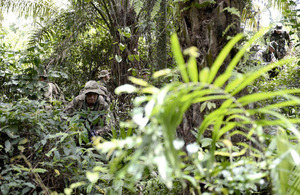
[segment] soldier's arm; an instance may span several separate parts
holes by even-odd
[[[102,125],[101,127],[99,123],[96,127],[96,134],[99,136],[104,136],[108,134],[111,130],[110,125],[107,123],[106,118],[106,114],[105,114],[101,116],[101,120],[102,118],[104,125],[103,123],[103,127]],[[105,100],[103,96],[100,95],[98,99],[99,107],[99,111],[104,111],[108,112],[109,107]]]
[[[288,32],[285,31],[285,36],[284,34],[286,41],[287,39],[287,43],[290,48],[292,45],[291,39],[290,38],[290,34],[289,36]]]
[[[48,99],[52,100],[52,97],[53,93],[52,95],[53,88],[51,84],[49,83],[47,83],[47,87],[45,93],[44,92],[44,97],[48,98]]]
[[[78,99],[76,96],[67,106],[64,110],[64,113],[68,114],[66,115],[71,115],[75,113],[75,111],[77,111],[79,103],[78,104]]]

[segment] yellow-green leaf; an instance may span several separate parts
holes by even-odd
[[[187,83],[189,80],[185,64],[184,59],[182,54],[180,44],[177,36],[175,33],[171,35],[171,49],[173,53],[174,57],[176,61],[182,76],[183,81]]]
[[[97,172],[93,172],[87,171],[86,174],[86,176],[91,183],[96,183],[98,181],[99,177],[99,173]]]

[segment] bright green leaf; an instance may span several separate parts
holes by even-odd
[[[97,172],[93,172],[87,171],[86,174],[86,176],[91,183],[96,183],[98,181],[99,177],[99,173]]]
[[[120,86],[115,89],[115,93],[118,95],[124,92],[128,93],[132,93],[137,92],[137,88],[132,85],[128,84],[127,84]]]

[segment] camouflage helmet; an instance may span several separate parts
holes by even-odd
[[[276,51],[278,48],[278,43],[274,41],[273,41],[268,45],[271,47]]]
[[[85,86],[83,92],[84,94],[91,93],[95,93],[101,95],[105,95],[105,93],[99,88],[101,87],[99,83],[93,80],[89,81],[85,84]]]
[[[103,70],[101,71],[100,72],[98,78],[99,79],[103,77],[105,77],[111,74],[109,72],[108,70]]]
[[[277,23],[275,27],[275,30],[278,31],[282,31],[283,30],[283,26],[282,23]]]
[[[47,71],[45,70],[41,71],[38,71],[38,75],[40,78],[47,79],[48,77]]]

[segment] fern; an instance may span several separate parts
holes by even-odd
[[[238,9],[233,7],[227,7],[225,8],[220,12],[227,11],[232,14],[238,16],[240,19],[241,15]]]
[[[150,15],[151,15],[151,19],[155,19],[154,18],[159,12],[160,8],[161,0],[157,0],[159,1],[156,1],[154,6]]]
[[[130,2],[131,6],[133,6],[134,9],[137,15],[139,15],[140,12],[144,6],[144,2],[141,0],[134,0]]]

